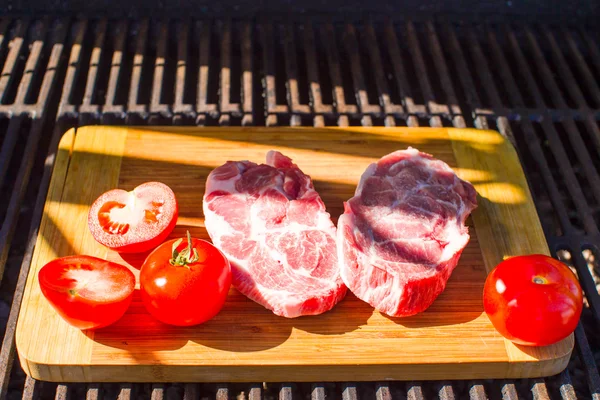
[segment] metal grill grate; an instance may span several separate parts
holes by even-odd
[[[600,356],[600,294],[600,251],[600,60],[599,31],[587,26],[487,22],[467,23],[448,19],[392,20],[375,17],[362,22],[315,18],[302,20],[174,19],[0,19],[0,279],[0,323],[4,333],[0,359],[0,394],[12,398],[108,398],[281,400],[339,398],[346,399],[516,399],[527,398],[600,399],[600,381],[596,361]],[[96,123],[113,124],[242,125],[274,126],[279,125],[447,126],[497,129],[514,143],[522,161],[551,250],[576,270],[586,294],[587,307],[576,331],[576,350],[566,371],[548,379],[465,381],[454,382],[206,384],[50,384],[26,379],[15,359],[14,336],[15,325],[60,135],[70,127]]]

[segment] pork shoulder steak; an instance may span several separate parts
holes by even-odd
[[[270,151],[267,155],[267,164],[258,165],[248,161],[230,161],[212,171],[208,176],[203,204],[206,228],[213,242],[228,258],[232,265],[233,284],[243,294],[280,316],[291,317],[320,314],[329,310],[345,296],[347,290],[340,277],[336,246],[336,229],[319,195],[315,190],[310,177],[306,175],[287,157],[276,151]]]
[[[427,309],[444,289],[449,278],[470,238],[464,222],[476,205],[476,192],[471,184],[458,178],[448,164],[410,147],[406,150],[393,152],[370,165],[363,174],[353,197],[345,203],[345,211],[338,221],[338,254],[342,279],[354,294],[380,311],[391,316],[409,316]]]

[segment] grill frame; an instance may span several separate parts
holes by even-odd
[[[600,75],[599,32],[586,26],[478,21],[476,25],[449,16],[390,20],[378,15],[362,20],[321,17],[236,19],[232,17],[212,19],[143,19],[0,18],[0,118],[6,121],[0,149],[0,184],[11,189],[0,201],[4,216],[0,230],[1,285],[14,287],[0,358],[0,397],[17,392],[25,399],[53,396],[57,398],[214,398],[222,400],[241,395],[256,400],[277,397],[282,400],[308,396],[315,400],[333,396],[348,400],[369,397],[380,399],[526,398],[600,398],[600,378],[595,360],[600,344],[593,331],[600,321],[600,296],[583,250],[598,254],[600,238],[596,216],[600,207],[600,175],[596,161],[600,153],[600,91],[595,83]],[[575,332],[576,350],[571,363],[580,365],[551,378],[507,381],[357,383],[189,384],[50,384],[25,378],[22,388],[10,388],[23,380],[15,360],[14,331],[59,139],[68,128],[97,123],[137,125],[326,125],[445,126],[497,129],[514,144],[522,160],[552,253],[567,255],[581,281],[589,307]],[[190,102],[185,87],[196,75],[196,100]],[[572,380],[570,370],[585,374],[585,386]],[[197,55],[197,73],[190,73],[191,56]],[[12,286],[3,277],[5,266],[14,276]],[[239,87],[239,101],[232,101],[231,87]],[[578,159],[573,161],[564,145],[571,146]],[[148,94],[139,90],[150,80],[152,84]],[[167,75],[173,75],[173,87],[165,87]],[[22,155],[22,162],[16,164],[14,154]],[[176,41],[175,52],[168,45]],[[576,75],[586,84],[579,86]]]

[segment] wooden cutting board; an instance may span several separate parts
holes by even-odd
[[[536,348],[513,345],[496,332],[482,309],[482,289],[487,272],[507,256],[549,252],[521,166],[513,147],[495,131],[419,128],[177,128],[173,127],[135,128],[92,126],[69,131],[62,139],[54,170],[17,327],[17,348],[23,369],[33,378],[51,381],[145,381],[149,382],[220,381],[308,381],[409,380],[536,377],[555,374],[566,367],[574,344],[573,336],[551,346]],[[112,326],[92,332],[82,332],[66,324],[42,297],[36,277],[41,266],[58,256],[88,254],[129,265],[137,276],[142,257],[123,258],[95,242],[87,229],[87,214],[90,204],[103,192],[116,187],[130,190],[141,183],[157,179],[172,187],[181,205],[178,224],[171,237],[182,237],[189,228],[193,236],[208,239],[202,215],[202,199],[207,173],[228,160],[250,160],[263,163],[267,150],[276,149],[291,157],[312,178],[335,222],[343,209],[343,201],[351,197],[361,174],[369,164],[389,152],[413,146],[447,162],[461,177],[475,184],[479,206],[469,220],[471,239],[443,293],[427,311],[409,318],[389,318],[350,294],[332,310],[320,316],[286,319],[275,315],[232,289],[220,315],[203,325],[187,328],[170,327],[157,322],[144,309],[138,291],[126,315]]]

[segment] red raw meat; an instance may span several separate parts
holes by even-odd
[[[258,165],[248,161],[229,161],[211,172],[207,180],[203,206],[206,228],[213,242],[228,258],[232,265],[233,284],[243,294],[280,316],[291,317],[320,314],[329,310],[345,296],[347,290],[340,277],[336,247],[336,230],[319,195],[314,189],[311,179],[294,164],[291,159],[276,151],[270,151],[267,155],[267,164]]]
[[[449,278],[470,238],[464,221],[476,207],[476,192],[471,184],[458,178],[447,164],[415,149],[393,152],[368,167],[362,176],[354,196],[345,203],[345,212],[338,220],[338,257],[343,281],[354,294],[380,311],[391,316],[410,316],[427,309],[444,289]]]

